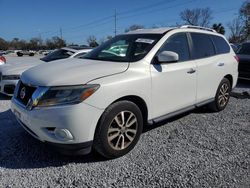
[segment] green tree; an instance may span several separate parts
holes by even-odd
[[[219,33],[224,35],[225,34],[225,30],[224,26],[220,23],[216,24],[217,23],[213,24],[212,29],[213,29]]]

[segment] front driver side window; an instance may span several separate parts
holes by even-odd
[[[169,37],[167,40],[160,49],[160,52],[165,51],[171,51],[177,53],[179,56],[179,62],[184,61],[186,61],[190,59],[189,47],[188,44],[187,37],[185,33],[178,33]]]

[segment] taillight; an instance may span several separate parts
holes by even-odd
[[[235,55],[234,57],[239,64],[239,57]]]
[[[5,64],[6,62],[6,58],[4,56],[0,56],[0,61],[4,62]]]

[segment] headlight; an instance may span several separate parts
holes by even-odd
[[[19,80],[20,79],[20,75],[2,75],[2,80]]]
[[[77,104],[83,101],[93,94],[99,87],[99,85],[94,84],[92,85],[70,86],[56,87],[54,87],[48,88],[46,92],[45,92],[36,99],[33,99],[33,106],[42,107],[59,105],[72,104]]]

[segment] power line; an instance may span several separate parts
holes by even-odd
[[[197,0],[192,0],[190,1],[189,1],[185,3],[182,3],[184,2],[175,5],[161,8],[153,10],[147,11],[146,11],[143,13],[136,13],[132,15],[128,16],[120,17],[119,20],[124,19],[130,18],[133,17],[140,15],[144,15],[154,13],[157,11],[161,11],[166,10],[171,8],[175,8],[176,7],[185,5],[195,1]]]
[[[160,1],[156,3],[150,4],[146,6],[140,7],[133,9],[132,9],[125,11],[119,13],[119,15],[129,14],[129,13],[133,12],[137,12],[142,10],[151,9],[153,7],[162,6],[163,4],[167,4],[172,2],[177,0],[172,0],[166,1],[168,0],[162,0],[164,1]]]
[[[128,14],[132,12],[139,11],[143,9],[143,11],[146,9],[154,7],[161,6],[163,4],[170,3],[174,1],[176,1],[177,0],[172,0],[168,1],[164,0],[165,1],[161,1],[157,3],[152,4],[138,8],[134,9],[132,9],[119,13],[116,12],[116,16],[115,21],[116,19],[116,25],[117,23],[117,16],[120,15],[124,15]],[[65,32],[72,30],[76,30],[80,28],[87,28],[88,26],[97,24],[104,21],[112,19],[115,16],[111,15],[113,16],[109,16],[95,20],[96,21],[89,22],[89,23],[76,26],[68,28],[64,28],[64,32],[67,31]],[[57,32],[50,30],[48,31],[42,32],[42,34],[55,33]]]
[[[61,40],[63,40],[62,33],[62,28],[60,28],[60,36]]]

